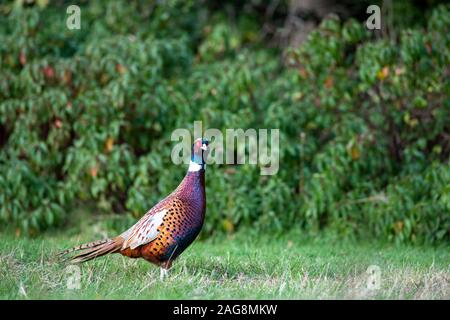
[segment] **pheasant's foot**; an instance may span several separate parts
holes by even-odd
[[[160,267],[160,280],[163,281],[165,281],[163,280],[167,277],[168,273],[168,270],[162,267]]]

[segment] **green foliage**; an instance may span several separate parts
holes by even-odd
[[[204,233],[231,232],[242,227],[251,227],[262,232],[277,232],[296,227],[310,233],[329,227],[340,236],[354,238],[378,237],[398,242],[448,242],[450,238],[449,140],[450,10],[444,6],[438,7],[429,18],[426,27],[404,30],[396,40],[376,39],[362,24],[352,20],[343,23],[333,18],[326,20],[300,47],[287,50],[285,65],[280,62],[279,53],[262,46],[256,24],[244,14],[233,24],[220,13],[210,12],[195,1],[167,1],[150,4],[140,1],[95,1],[82,5],[82,31],[67,30],[64,7],[0,7],[4,12],[0,19],[0,221],[31,234],[62,225],[80,203],[95,203],[102,212],[124,213],[137,218],[176,186],[187,169],[170,163],[171,133],[176,128],[192,128],[194,120],[202,120],[205,128],[280,128],[280,171],[274,177],[261,176],[257,165],[211,166],[207,174],[208,213]]]
[[[306,221],[316,227],[329,225],[347,235],[362,236],[369,234],[401,242],[406,241],[416,242],[418,237],[423,241],[433,243],[449,239],[450,211],[448,204],[450,176],[450,168],[448,164],[450,111],[449,88],[449,32],[448,8],[440,6],[429,20],[427,30],[404,30],[397,43],[388,40],[368,41],[368,34],[358,22],[350,21],[344,25],[333,19],[325,21],[319,30],[312,33],[308,41],[290,55],[291,62],[299,74],[296,78],[303,92],[310,93],[301,95],[297,106],[303,109],[310,119],[300,120],[306,139],[304,162],[305,178],[303,212]],[[312,145],[307,152],[309,136]],[[326,143],[318,144],[321,139]]]

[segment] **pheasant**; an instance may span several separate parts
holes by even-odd
[[[200,138],[194,141],[191,151],[191,161],[186,175],[177,188],[169,195],[154,206],[133,226],[118,236],[110,239],[106,239],[80,245],[64,251],[58,254],[73,264],[85,262],[110,253],[118,253],[131,258],[142,258],[160,267],[160,279],[164,279],[174,260],[192,243],[199,233],[204,221],[206,206],[205,181],[205,162],[208,151],[208,140]],[[72,251],[77,254],[71,255]]]

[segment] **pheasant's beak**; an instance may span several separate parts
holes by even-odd
[[[201,149],[205,151],[207,151],[207,145],[206,144],[202,144],[202,145]]]

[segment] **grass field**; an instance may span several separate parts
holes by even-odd
[[[131,260],[118,255],[110,255],[82,265],[80,269],[80,289],[67,289],[70,273],[63,265],[51,261],[53,254],[78,242],[93,240],[89,237],[81,238],[73,236],[67,238],[62,235],[54,235],[43,238],[29,239],[5,235],[1,237],[0,246],[0,299],[7,299],[238,299],[450,299],[450,252],[448,248],[410,247],[385,245],[370,243],[358,244],[331,239],[303,239],[299,236],[290,234],[274,239],[267,235],[262,238],[239,234],[233,237],[219,237],[203,241],[197,241],[177,260],[168,277],[163,283],[159,279],[159,269],[142,260]],[[380,267],[379,279],[367,272],[371,264]],[[375,286],[368,287],[369,277],[375,278]]]

